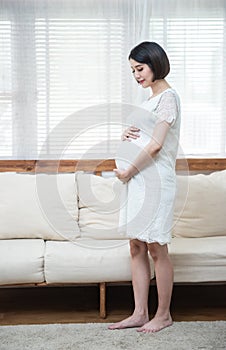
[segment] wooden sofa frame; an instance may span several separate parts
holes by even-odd
[[[39,172],[50,173],[69,173],[81,170],[101,176],[102,172],[112,171],[115,167],[115,163],[113,159],[109,159],[105,160],[101,159],[94,159],[90,160],[0,160],[0,172],[10,172],[33,173]],[[176,163],[176,168],[177,172],[181,172],[189,170],[192,173],[209,173],[214,171],[218,171],[226,169],[226,158],[189,158],[187,159],[178,159]],[[107,285],[116,284],[127,284],[132,282],[126,282],[121,281],[117,282],[102,282],[98,283],[100,300],[100,318],[106,318],[106,289]],[[71,286],[82,285],[78,283],[70,284],[61,283],[63,284],[49,284],[45,283],[41,283],[12,285],[1,285],[0,288],[25,287],[48,287]],[[212,284],[225,284],[225,282],[220,282]],[[150,284],[155,284],[154,279]]]

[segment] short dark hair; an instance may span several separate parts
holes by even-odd
[[[154,75],[153,81],[160,79],[164,79],[168,74],[170,70],[170,65],[169,60],[166,53],[162,47],[158,44],[154,42],[150,42],[146,41],[141,43],[132,49],[129,55],[128,59],[133,59],[138,62],[141,63],[147,64],[152,71]]]

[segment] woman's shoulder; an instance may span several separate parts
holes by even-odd
[[[143,104],[149,103],[150,104],[155,104],[159,102],[161,100],[163,100],[167,98],[179,98],[179,96],[177,92],[174,88],[170,87],[169,87],[157,95],[153,97],[152,96],[147,99],[143,101]]]
[[[180,100],[176,90],[175,90],[171,88],[164,92],[159,99],[154,112],[158,115],[159,119],[164,120],[165,120],[171,123],[172,121],[177,119],[180,115],[181,111]]]
[[[172,104],[179,105],[180,103],[180,99],[178,94],[176,90],[172,88],[169,88],[162,92],[162,93],[159,97],[157,105],[158,106],[163,104],[164,105],[170,104],[171,106]]]
[[[175,89],[170,87],[171,88],[168,88],[161,93],[157,95],[154,97],[149,98],[145,100],[141,103],[140,107],[146,109],[150,111],[154,111],[160,107],[160,108],[164,106],[166,106],[165,107],[174,105],[179,107],[180,105],[180,99],[178,94],[176,90]]]
[[[171,87],[165,90],[159,95],[159,99],[165,98],[168,97],[172,97],[170,98],[174,97],[179,98],[179,96],[177,92],[174,88]]]

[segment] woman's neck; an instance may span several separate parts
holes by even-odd
[[[152,93],[151,97],[153,97],[159,94],[165,90],[169,88],[171,88],[171,87],[165,79],[160,79],[162,80],[157,80],[152,84],[154,85],[150,86]]]

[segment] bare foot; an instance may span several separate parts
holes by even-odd
[[[119,322],[113,324],[108,327],[108,329],[113,330],[118,329],[131,328],[136,327],[140,327],[144,325],[148,320],[148,314],[147,316],[143,315],[138,315],[132,314],[131,316]]]
[[[140,328],[136,331],[141,332],[148,333],[152,333],[160,331],[165,328],[171,326],[173,323],[171,316],[170,315],[166,318],[163,318],[156,316],[150,321],[145,324]]]

